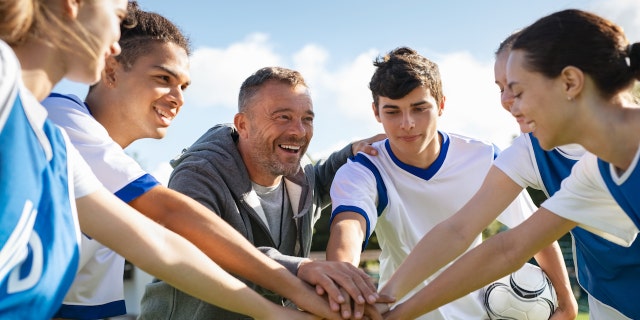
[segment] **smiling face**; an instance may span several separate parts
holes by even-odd
[[[270,186],[279,181],[279,176],[296,174],[300,167],[300,161],[307,149],[313,134],[313,123],[314,117],[312,101],[307,88],[301,85],[293,87],[288,84],[269,79],[252,98],[246,110],[236,115],[235,123],[240,135],[238,147],[249,173],[251,180],[263,186]]]
[[[147,54],[137,58],[129,70],[113,58],[109,58],[99,89],[91,92],[87,98],[87,102],[97,120],[107,129],[114,140],[124,148],[134,141],[143,138],[154,138],[159,139],[164,137],[169,126],[180,110],[184,102],[183,92],[190,83],[189,70],[189,59],[185,50],[177,44],[157,41],[149,45],[147,49]]]
[[[536,136],[544,149],[549,150],[554,147],[575,142],[570,137],[572,131],[572,120],[575,120],[574,109],[568,106],[566,96],[562,89],[564,85],[557,79],[550,79],[539,73],[529,71],[524,68],[526,61],[525,52],[521,50],[512,50],[507,65],[507,73],[508,85],[515,97],[510,111],[516,118],[521,117],[524,126]]]
[[[429,89],[419,86],[400,99],[392,99],[382,96],[378,97],[378,109],[373,104],[373,109],[377,120],[383,125],[384,130],[388,137],[393,153],[404,163],[417,167],[426,168],[437,158],[440,148],[439,136],[437,132],[437,121],[442,112],[444,106],[443,102],[439,104],[431,94]]]

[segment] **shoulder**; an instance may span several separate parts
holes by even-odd
[[[85,104],[80,98],[75,95],[71,94],[66,94],[52,93],[42,101],[43,106],[49,110],[53,109],[57,107],[65,107],[77,109],[89,113],[88,109]]]
[[[477,156],[478,153],[490,155],[494,158],[501,152],[500,148],[488,141],[463,135],[454,133],[441,132],[443,139],[443,144],[448,143],[450,147],[449,151],[452,152]]]

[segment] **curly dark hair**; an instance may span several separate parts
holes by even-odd
[[[373,98],[375,107],[378,108],[379,96],[387,97],[393,99],[399,99],[405,96],[417,87],[423,86],[428,89],[438,103],[441,103],[443,98],[442,83],[439,71],[437,64],[424,57],[411,48],[405,47],[400,47],[393,50],[383,57],[376,58],[373,64],[377,68],[372,77],[369,85]]]
[[[119,43],[122,49],[121,53],[116,57],[117,61],[122,64],[125,70],[131,69],[137,58],[149,53],[149,46],[155,43],[173,43],[181,47],[186,51],[187,55],[191,55],[191,49],[189,40],[174,23],[157,13],[141,10],[136,1],[130,1],[128,4],[128,13],[121,25],[121,36]]]

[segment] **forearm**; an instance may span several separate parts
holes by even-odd
[[[331,226],[330,231],[330,237],[327,245],[326,254],[327,261],[341,261],[350,263],[356,267],[359,266],[362,247],[365,235],[363,230],[367,228],[363,226],[364,218],[358,214],[353,212],[342,212],[336,217]]]
[[[260,251],[220,217],[196,201],[173,190],[159,187],[131,203],[136,207],[152,213],[154,219],[193,243],[209,257],[227,271],[242,277],[258,285],[290,299],[302,308],[310,312],[328,317],[332,314],[328,306],[315,292],[311,287],[297,277],[294,270],[289,270]],[[289,257],[292,261],[287,265],[295,265],[299,258]]]
[[[481,187],[471,199],[456,213],[446,220],[440,223],[424,236],[381,290],[380,293],[400,299],[417,285],[445,266],[467,250],[479,234],[506,209],[516,196],[521,192],[522,188],[496,167],[492,167],[486,177]],[[499,194],[495,194],[495,190],[500,190]]]
[[[578,309],[577,303],[572,290],[563,256],[557,241],[543,249],[537,254],[534,256],[539,265],[547,275],[552,283],[557,295],[559,306],[568,319],[573,319],[577,315]]]
[[[564,219],[544,209],[540,209],[528,219],[513,229],[499,233],[465,254],[443,272],[428,285],[404,303],[393,313],[402,316],[394,319],[407,319],[413,316],[423,314],[478,289],[499,278],[517,270],[533,255],[563,235],[576,225],[575,222]]]
[[[491,238],[480,246],[473,249],[465,254],[426,286],[406,301],[398,305],[391,311],[389,319],[413,319],[461,297],[475,290],[500,277],[518,269],[526,260],[517,261],[508,259],[502,250],[506,245],[498,234]],[[489,255],[493,259],[486,259]]]
[[[174,286],[178,289],[203,300],[229,310],[264,319],[270,312],[278,312],[279,307],[263,298],[238,280],[224,271],[198,250],[188,241],[154,223],[114,197],[104,189],[93,194],[78,200],[78,210],[82,229],[90,236],[111,248],[144,270]]]
[[[452,228],[452,224],[445,221],[437,226],[424,236],[400,266],[394,273],[390,279],[379,292],[380,294],[394,297],[399,300],[416,286],[423,281],[460,255],[470,246],[477,233],[474,235],[465,236],[458,231]],[[445,243],[447,245],[437,245]]]

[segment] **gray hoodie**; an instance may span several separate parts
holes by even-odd
[[[297,229],[297,234],[285,234],[282,240],[285,243],[295,242],[294,252],[282,253],[275,249],[275,243],[263,219],[263,213],[252,187],[247,170],[237,149],[238,133],[232,125],[222,124],[210,129],[171,163],[174,168],[168,186],[191,197],[219,215],[263,252],[296,274],[300,263],[309,255],[314,224],[319,219],[322,209],[330,204],[330,189],[333,178],[338,169],[352,155],[351,144],[334,153],[325,160],[313,164],[305,157],[301,162],[301,170],[295,175],[285,177],[285,184],[292,208]],[[148,285],[141,303],[141,319],[250,319],[246,316],[227,311],[192,297],[157,279]],[[265,297],[277,303],[284,303],[281,296],[241,279],[250,286]]]

